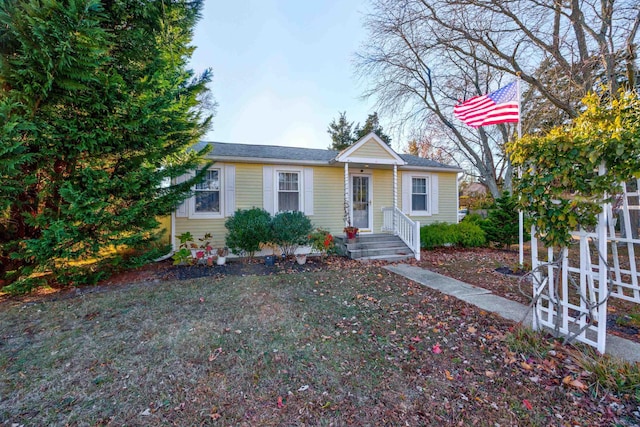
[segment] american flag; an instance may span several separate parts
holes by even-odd
[[[481,126],[504,123],[517,123],[519,120],[519,99],[516,82],[513,82],[487,95],[477,96],[472,98],[454,107],[454,112],[455,116],[468,125],[477,128]]]

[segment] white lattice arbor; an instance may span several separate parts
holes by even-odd
[[[548,328],[559,334],[592,345],[604,354],[606,343],[607,317],[607,298],[617,298],[640,304],[640,274],[638,270],[640,250],[640,239],[631,237],[633,228],[638,233],[638,215],[640,211],[640,179],[632,183],[635,188],[629,189],[623,183],[622,192],[613,204],[604,205],[595,230],[591,233],[582,230],[571,233],[576,243],[558,255],[550,249],[544,254],[540,252],[534,229],[531,240],[533,276],[533,291],[536,301],[533,325],[533,329]]]

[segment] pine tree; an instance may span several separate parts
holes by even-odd
[[[104,262],[116,261],[109,248],[146,248],[155,239],[156,216],[169,213],[188,194],[197,177],[178,185],[161,189],[162,180],[179,176],[198,165],[202,154],[188,150],[206,131],[211,120],[200,102],[206,95],[210,72],[197,76],[185,67],[194,48],[189,45],[202,5],[201,1],[155,0],[143,2],[132,0],[113,0],[102,3],[97,0],[6,0],[0,4],[0,138],[0,177],[3,183],[0,195],[0,263],[3,267],[0,277],[14,291],[26,291],[46,279],[64,283],[96,279],[85,273],[73,274],[72,261],[92,258]],[[33,272],[53,273],[35,279]]]
[[[377,112],[372,113],[374,114],[369,114],[363,126],[361,128],[359,122],[356,126],[354,130],[355,138],[353,139],[358,140],[371,132],[373,132],[384,141],[387,145],[391,145],[391,138],[385,134],[383,128],[380,124]]]
[[[505,191],[501,197],[495,200],[494,206],[489,210],[487,218],[481,225],[486,235],[488,241],[497,244],[501,247],[509,247],[519,241],[519,219],[518,210],[515,197],[511,196],[509,192]]]
[[[346,111],[341,113],[337,122],[335,119],[329,124],[327,131],[330,135],[332,140],[332,144],[329,149],[341,151],[350,146],[355,140],[352,133],[353,122],[347,122]]]

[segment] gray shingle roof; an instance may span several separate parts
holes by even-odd
[[[339,152],[333,150],[278,146],[268,145],[209,142],[202,141],[194,146],[194,150],[199,150],[207,144],[213,146],[208,155],[217,159],[223,158],[236,159],[246,158],[259,159],[269,159],[288,160],[301,162],[308,161],[312,162],[329,163],[336,158]],[[407,154],[398,154],[409,166],[435,168],[442,168],[456,170],[460,170],[458,167],[446,165],[435,161]]]
[[[440,163],[433,160],[427,159],[412,155],[406,154],[398,154],[407,164],[409,166],[429,167],[436,168],[447,168],[459,170],[458,166],[453,166]]]
[[[215,142],[209,142],[213,149],[208,154],[214,157],[245,158],[253,158],[276,159],[303,161],[328,162],[336,158],[337,152],[330,150],[290,147],[266,145],[225,143]],[[202,148],[206,142],[202,142],[196,146]]]

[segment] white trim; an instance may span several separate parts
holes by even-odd
[[[175,217],[188,218],[189,216],[189,200],[191,197],[184,199],[176,208],[175,213]],[[189,172],[175,178],[175,183],[180,184],[188,180],[193,177],[193,172],[189,171]]]
[[[436,198],[438,197],[437,190],[438,182],[438,178],[436,174],[420,173],[411,173],[404,171],[402,175],[402,212],[411,216],[431,216],[438,213],[438,208]],[[413,192],[413,178],[419,178],[426,179],[426,196],[427,210],[423,211],[417,211],[413,210],[412,198]]]
[[[236,208],[236,188],[235,184],[236,170],[236,165],[224,165],[224,177],[225,181],[224,190],[224,195],[225,209],[224,213],[225,217],[230,217],[234,215]]]
[[[373,220],[373,203],[374,199],[373,194],[373,175],[370,173],[353,173],[349,175],[350,204],[350,214],[352,225],[355,225],[354,221],[353,208],[353,196],[354,192],[353,187],[353,177],[368,177],[368,186],[367,190],[368,200],[367,199],[368,207],[368,228],[364,228],[364,233],[373,233],[374,229]]]
[[[398,154],[377,135],[373,132],[370,133],[361,138],[347,149],[337,155],[336,160],[340,162],[354,162],[365,163],[388,164],[394,164],[405,165],[406,163]],[[351,154],[352,154],[372,139],[390,155],[396,160],[388,159],[366,158],[350,158]]]
[[[238,163],[254,163],[276,165],[285,163],[291,165],[302,166],[306,165],[311,166],[328,166],[332,164],[328,161],[308,160],[300,160],[269,158],[264,158],[228,156],[206,156],[206,158],[211,160]]]
[[[314,178],[314,173],[313,168],[306,167],[304,170],[304,176],[303,180],[304,186],[304,214],[308,216],[314,215]]]
[[[305,203],[305,176],[303,168],[293,167],[287,165],[273,166],[273,209],[274,215],[282,211],[278,211],[279,176],[277,175],[281,172],[286,173],[298,173],[298,192],[299,196],[298,205],[298,211],[305,213],[304,211]]]
[[[432,167],[423,166],[405,165],[407,166],[399,166],[399,170],[403,172],[410,172],[414,171],[419,172],[436,172],[457,173],[461,173],[465,172],[461,169],[457,168]]]
[[[224,165],[216,163],[215,167],[209,167],[208,171],[218,170],[219,187],[217,191],[219,192],[219,208],[218,212],[196,212],[195,206],[196,194],[195,186],[192,188],[193,194],[188,201],[188,219],[217,219],[224,218],[224,194],[225,190]]]
[[[350,157],[340,161],[347,163],[358,163],[371,164],[392,165],[397,165],[398,163],[396,160],[390,159],[368,158],[364,157]]]

